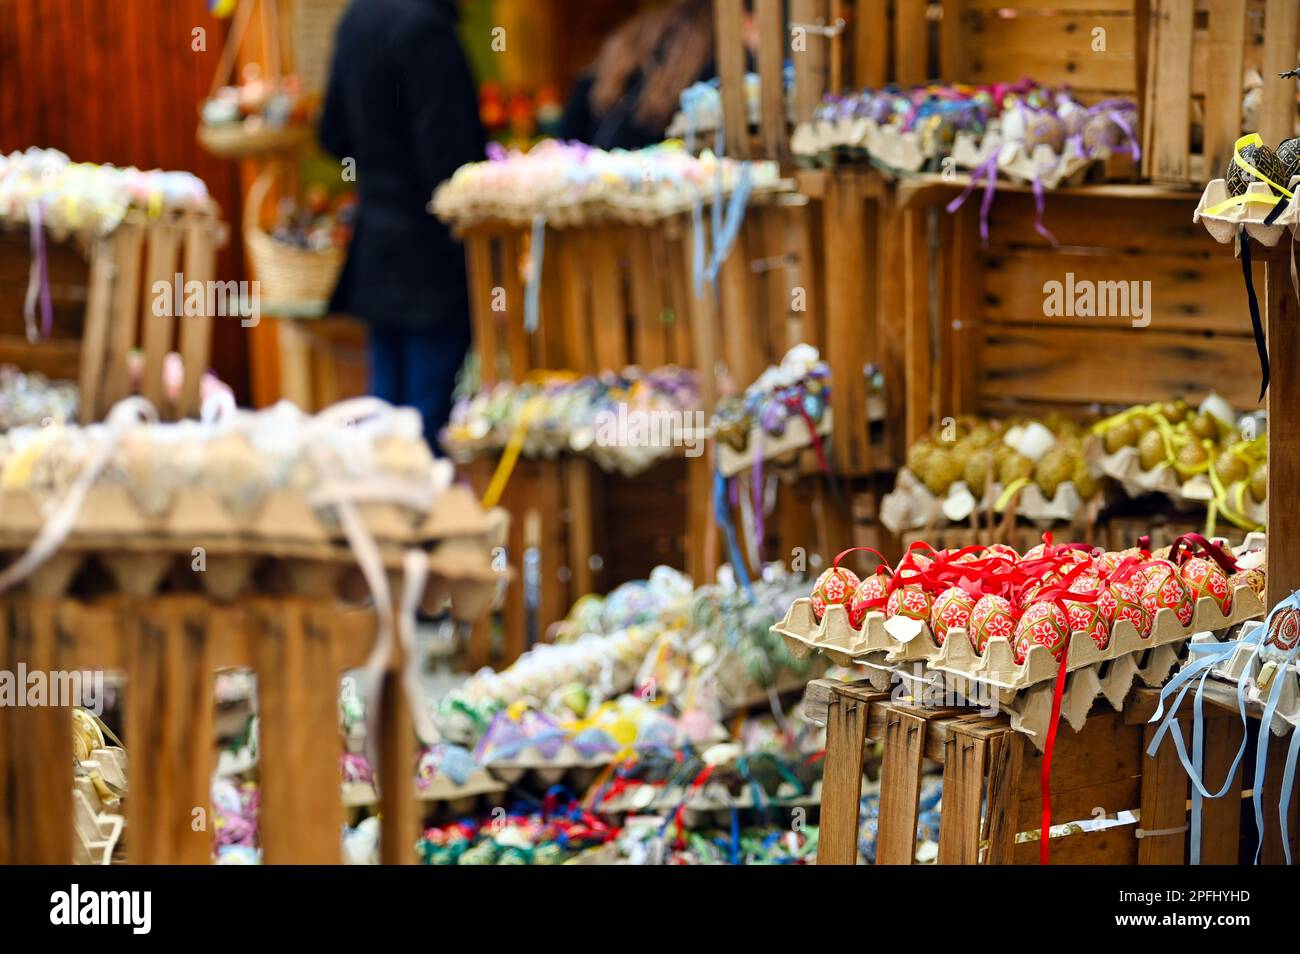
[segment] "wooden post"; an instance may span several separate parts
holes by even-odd
[[[1185,847],[1189,780],[1171,740],[1160,746],[1154,758],[1144,755],[1141,792],[1140,825],[1145,835],[1140,839],[1138,851],[1139,864],[1183,864],[1185,860]],[[1144,728],[1143,748],[1144,754],[1157,728],[1149,725]],[[1151,834],[1167,830],[1170,834]],[[1181,731],[1176,727],[1170,731]]]
[[[1300,324],[1300,306],[1290,283],[1289,243],[1284,242],[1265,253],[1265,316],[1271,378],[1267,399],[1268,425],[1268,486],[1267,539],[1269,544],[1266,591],[1266,607],[1271,609],[1300,585],[1300,548],[1293,544],[1300,535],[1300,498],[1295,491],[1300,485],[1300,418],[1295,411],[1300,393]]]
[[[827,709],[827,744],[822,793],[821,822],[819,833],[818,865],[855,865],[858,857],[858,827],[861,791],[863,752],[867,722],[868,703],[842,693],[833,687]]]
[[[911,865],[915,860],[921,774],[923,767],[927,718],[893,706],[885,706],[885,722],[881,776],[879,823],[876,850],[876,864]]]
[[[714,0],[714,11],[716,42],[715,53],[721,89],[726,154],[743,159],[750,156],[747,108],[744,83],[745,79],[744,48],[742,42],[742,0]]]

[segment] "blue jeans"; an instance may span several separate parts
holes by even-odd
[[[370,390],[373,395],[397,406],[413,407],[423,416],[425,440],[438,452],[437,433],[449,420],[456,376],[469,348],[470,336],[468,327],[415,332],[372,326],[368,326],[368,345],[370,368]]]

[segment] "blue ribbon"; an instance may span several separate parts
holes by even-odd
[[[524,319],[525,330],[531,335],[536,331],[539,321],[539,299],[544,253],[545,231],[547,218],[545,213],[538,213],[533,219],[531,233],[530,267],[525,286]]]
[[[714,471],[714,499],[715,519],[724,532],[730,557],[736,576],[748,598],[753,602],[754,592],[740,550],[737,536],[731,515],[727,491],[727,480],[719,470]]]
[[[1288,675],[1285,670],[1295,659],[1300,649],[1300,643],[1296,643],[1279,663],[1280,668],[1273,680],[1261,721],[1256,753],[1253,801],[1257,832],[1259,836],[1255,860],[1258,865],[1262,849],[1264,828],[1262,798],[1267,769],[1267,756],[1272,733],[1271,726],[1280,698],[1282,686]],[[1296,734],[1293,730],[1293,736],[1284,771],[1279,809],[1281,833],[1286,863],[1292,864],[1288,833],[1287,808],[1294,783],[1296,755]],[[1277,612],[1286,609],[1300,610],[1300,593],[1293,591],[1291,595],[1277,604],[1269,613],[1260,629],[1261,634],[1267,634]]]

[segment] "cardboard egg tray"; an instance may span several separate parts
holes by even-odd
[[[738,796],[732,796],[724,786],[711,782],[699,787],[678,783],[670,785],[637,784],[629,787],[612,798],[603,800],[594,808],[600,815],[611,815],[673,813],[679,805],[687,811],[682,823],[688,828],[706,827],[713,824],[730,825],[730,810],[809,808],[819,806],[821,802],[822,782],[817,780],[806,794],[799,795],[796,786],[783,780],[775,796],[756,799],[751,785],[745,785]],[[715,820],[718,815],[726,816]]]
[[[1007,178],[1026,183],[1032,183],[1037,179],[1046,189],[1054,189],[1064,185],[1077,185],[1083,182],[1090,168],[1107,157],[1100,153],[1091,157],[1080,154],[1072,140],[1067,140],[1065,151],[1059,154],[1046,144],[1040,144],[1029,152],[1021,142],[1004,143],[995,125],[980,138],[969,132],[959,132],[955,138],[952,153],[953,160],[958,168],[974,169],[984,165],[996,150],[998,171]]]
[[[1011,694],[1055,679],[1060,665],[1045,646],[1031,645],[1023,664],[1016,665],[1011,642],[1003,637],[990,640],[982,656],[976,653],[964,630],[952,629],[941,647],[924,623],[915,637],[902,642],[885,630],[885,615],[877,610],[868,614],[860,630],[850,626],[846,609],[840,605],[829,605],[820,623],[814,617],[811,598],[796,599],[783,619],[771,629],[782,636],[796,658],[802,658],[814,649],[824,652],[839,664],[891,668],[900,663],[924,662],[929,669],[978,682],[986,686]],[[1235,588],[1232,612],[1225,617],[1210,597],[1199,599],[1191,626],[1183,627],[1171,609],[1157,611],[1150,636],[1143,640],[1131,622],[1122,620],[1112,627],[1108,648],[1100,650],[1092,639],[1080,636],[1070,641],[1067,663],[1067,673],[1181,642],[1201,631],[1220,631],[1265,614],[1261,599],[1247,586]]]
[[[745,450],[737,451],[725,442],[718,441],[718,468],[724,476],[731,477],[752,469],[759,449],[761,448],[762,460],[768,461],[793,451],[812,446],[811,436],[807,423],[802,416],[794,416],[787,420],[784,432],[779,437],[761,431],[759,427],[751,428]],[[833,415],[829,407],[824,410],[815,430],[823,439],[833,431]]]
[[[254,513],[239,519],[208,489],[178,488],[165,514],[144,514],[124,486],[108,484],[91,488],[60,550],[29,576],[23,585],[34,595],[61,597],[86,561],[93,558],[110,572],[121,591],[131,596],[151,596],[175,566],[190,567],[201,548],[206,566],[197,575],[206,591],[218,599],[231,599],[250,587],[254,569],[265,558],[285,563],[295,588],[307,592],[339,591],[347,582],[345,570],[357,562],[329,507],[313,508],[301,492],[270,490]],[[502,510],[483,511],[467,486],[454,485],[438,496],[427,514],[392,504],[359,502],[357,508],[376,542],[386,568],[400,571],[406,549],[417,547],[427,550],[431,582],[426,589],[425,607],[450,595],[458,618],[473,619],[490,603],[502,574],[492,567],[491,549],[504,544],[509,516]],[[43,502],[22,489],[0,491],[0,547],[5,567],[21,555],[46,523]]]
[[[1273,222],[1266,224],[1266,219],[1274,210],[1274,206],[1262,203],[1248,203],[1229,208],[1219,213],[1211,214],[1206,210],[1230,198],[1225,178],[1211,180],[1206,186],[1193,217],[1193,222],[1200,222],[1217,242],[1224,244],[1235,241],[1239,230],[1244,226],[1249,237],[1268,247],[1275,246],[1287,230],[1294,231],[1300,219],[1300,197],[1291,199]],[[1247,194],[1269,197],[1274,193],[1266,183],[1254,181],[1247,186]],[[1298,176],[1289,183],[1290,190],[1295,193]]]
[[[954,523],[964,522],[976,511],[991,513],[1004,487],[995,481],[987,486],[982,499],[977,499],[963,480],[955,481],[942,499],[936,497],[908,468],[899,469],[894,490],[883,496],[881,506],[881,522],[894,533],[931,526],[942,519]],[[1064,481],[1057,488],[1054,496],[1049,500],[1035,483],[1024,486],[1015,499],[1015,515],[1045,526],[1056,523],[1074,521],[1085,507],[1085,503],[1072,481]]]
[[[1272,726],[1273,734],[1289,733],[1294,728],[1300,728],[1300,662],[1294,659],[1288,662],[1285,653],[1266,647],[1257,654],[1252,646],[1239,646],[1231,657],[1211,670],[1214,677],[1232,685],[1232,697],[1235,705],[1236,686],[1241,683],[1246,685],[1245,699],[1248,706],[1254,706],[1262,710],[1267,704],[1276,681],[1283,680]],[[1206,633],[1193,637],[1193,643],[1206,643],[1218,641],[1216,634]],[[1239,635],[1245,637],[1263,623],[1253,621],[1243,624]]]
[[[477,767],[461,786],[444,776],[435,777],[429,785],[422,787],[415,783],[415,797],[417,801],[428,803],[448,803],[454,809],[459,804],[470,806],[476,803],[480,796],[491,796],[503,794],[508,787],[482,767]],[[361,781],[342,782],[341,795],[345,808],[376,808],[379,803],[379,796],[372,783]]]

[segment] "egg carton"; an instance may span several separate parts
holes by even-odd
[[[954,482],[942,499],[935,496],[907,467],[899,469],[894,490],[882,497],[880,516],[883,525],[895,534],[935,525],[940,518],[953,524],[967,521],[976,512],[991,513],[1004,488],[1000,483],[995,482],[986,487],[983,497],[977,499],[964,480]],[[1015,515],[1044,526],[1075,521],[1083,511],[1086,504],[1072,481],[1065,481],[1058,486],[1052,498],[1048,499],[1036,483],[1024,486],[1015,499]]]
[[[898,663],[925,662],[930,669],[973,680],[991,688],[1015,692],[1056,678],[1060,663],[1045,646],[1031,645],[1022,664],[1016,664],[1011,640],[1000,637],[990,639],[983,655],[977,654],[964,630],[953,628],[940,646],[926,624],[921,624],[913,637],[903,640],[895,638],[886,627],[885,615],[878,611],[869,612],[859,629],[852,628],[843,605],[829,605],[820,623],[815,618],[810,597],[797,599],[772,630],[782,636],[796,657],[816,649],[827,653],[840,665],[861,664],[877,668]],[[1067,673],[1186,640],[1196,632],[1225,630],[1243,621],[1264,616],[1264,607],[1258,595],[1246,585],[1234,590],[1232,613],[1223,615],[1211,597],[1202,597],[1196,605],[1191,625],[1184,628],[1170,608],[1158,610],[1149,636],[1144,639],[1130,621],[1122,620],[1113,625],[1108,646],[1100,650],[1093,639],[1078,634],[1069,642]]]
[[[1210,180],[1199,201],[1193,217],[1193,222],[1200,222],[1217,242],[1224,244],[1235,241],[1240,229],[1244,227],[1249,237],[1267,247],[1275,246],[1287,230],[1294,231],[1300,219],[1300,197],[1294,196],[1287,202],[1286,206],[1272,223],[1265,223],[1266,218],[1274,211],[1274,206],[1263,203],[1246,203],[1212,214],[1207,210],[1231,198],[1225,178]],[[1247,194],[1269,197],[1274,195],[1270,186],[1263,182],[1253,181],[1247,185]],[[1294,194],[1299,177],[1293,177],[1289,185]]]
[[[422,787],[415,782],[415,797],[417,801],[428,803],[440,802],[473,804],[480,796],[503,794],[509,787],[481,767],[476,767],[461,785],[441,774]],[[365,781],[344,781],[341,786],[342,803],[347,808],[373,808],[379,805],[379,796],[373,784]]]
[[[795,416],[787,420],[783,433],[775,436],[761,431],[758,426],[750,429],[745,451],[737,451],[724,442],[718,442],[718,468],[724,476],[729,477],[752,470],[758,450],[761,446],[762,460],[767,461],[812,445],[811,433],[803,416]],[[817,434],[824,439],[833,431],[833,416],[830,408],[826,408],[816,427]]]
[[[603,815],[633,815],[651,813],[673,813],[679,806],[685,810],[683,825],[688,828],[706,827],[719,822],[729,826],[731,810],[813,808],[821,805],[822,781],[815,781],[807,793],[799,794],[797,787],[788,781],[782,781],[775,795],[756,799],[751,785],[746,784],[735,797],[722,785],[710,782],[698,787],[683,784],[663,785],[639,784],[630,786],[613,798],[602,800],[594,809]],[[718,814],[725,814],[726,819],[714,819]]]
[[[1040,182],[1047,189],[1080,184],[1084,181],[1090,168],[1106,159],[1110,153],[1101,151],[1091,157],[1080,153],[1073,139],[1067,140],[1064,150],[1060,154],[1043,142],[1028,151],[1021,141],[1004,142],[996,125],[979,137],[969,132],[958,132],[954,140],[952,159],[957,168],[976,169],[985,165],[996,151],[998,171],[1007,178],[1026,183]]]
[[[1212,676],[1234,686],[1245,683],[1245,703],[1262,708],[1266,706],[1276,681],[1282,682],[1271,728],[1274,734],[1282,735],[1300,727],[1300,662],[1293,658],[1289,663],[1284,652],[1267,647],[1256,653],[1254,646],[1240,644],[1230,657],[1212,669]],[[1239,634],[1243,638],[1251,635],[1263,623],[1252,621],[1243,625]],[[1195,636],[1192,642],[1203,644],[1219,641],[1215,635],[1207,633]]]

